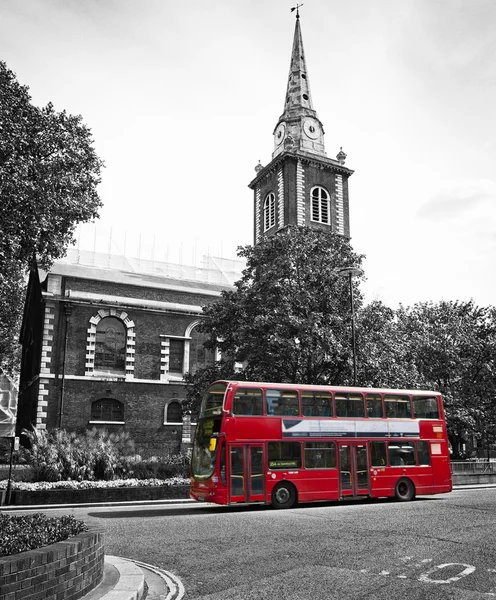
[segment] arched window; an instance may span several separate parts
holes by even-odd
[[[189,362],[189,367],[188,371],[192,374],[196,372],[197,369],[213,365],[215,361],[215,352],[204,347],[204,343],[208,338],[207,334],[199,332],[198,328],[195,326],[191,333],[190,347]]]
[[[119,401],[108,398],[103,398],[93,402],[91,406],[91,421],[120,422],[124,422],[124,405]]]
[[[165,408],[165,423],[182,423],[182,409],[181,404],[177,401],[170,401]]]
[[[264,231],[266,231],[275,225],[275,195],[271,191],[266,197],[264,203]]]
[[[317,222],[329,225],[331,224],[330,213],[330,198],[328,193],[324,188],[316,186],[311,190],[311,221]]]
[[[120,319],[110,316],[100,320],[96,327],[95,350],[95,370],[115,374],[125,374],[126,347],[126,329],[124,324]]]

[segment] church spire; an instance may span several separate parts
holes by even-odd
[[[274,158],[285,150],[300,150],[325,156],[323,127],[313,107],[303,44],[299,15],[297,6],[296,20],[287,88],[283,113],[279,119],[274,132],[275,149],[272,156]]]
[[[308,109],[314,113],[313,109],[304,51],[299,16],[297,15],[293,43],[287,89],[284,110],[284,114],[288,115],[296,110]]]

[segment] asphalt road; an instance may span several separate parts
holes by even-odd
[[[58,514],[71,513],[82,519],[94,518],[104,524],[106,530],[105,547],[107,554],[138,560],[166,569],[179,577],[185,586],[187,599],[235,600],[404,599],[496,599],[496,488],[456,491],[447,495],[420,498],[413,502],[376,501],[316,504],[278,511],[267,507],[241,507],[233,508],[196,504],[164,506],[82,508],[52,511]]]

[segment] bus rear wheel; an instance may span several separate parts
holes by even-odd
[[[293,507],[296,502],[296,491],[295,487],[291,484],[286,482],[281,482],[275,486],[272,492],[272,501],[271,503],[273,507],[278,509],[289,508]]]
[[[414,485],[411,480],[406,478],[402,478],[396,483],[395,490],[395,498],[399,501],[405,502],[406,501],[412,501],[415,497],[415,489]]]

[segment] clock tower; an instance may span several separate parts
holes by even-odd
[[[254,238],[257,243],[289,226],[304,226],[327,230],[346,237],[350,237],[348,187],[348,178],[354,172],[345,166],[346,155],[341,149],[335,159],[327,158],[324,145],[324,129],[313,106],[303,46],[299,16],[297,11],[290,67],[284,109],[276,124],[274,131],[274,149],[271,162],[267,166],[256,165],[256,176],[248,186],[254,191]]]

